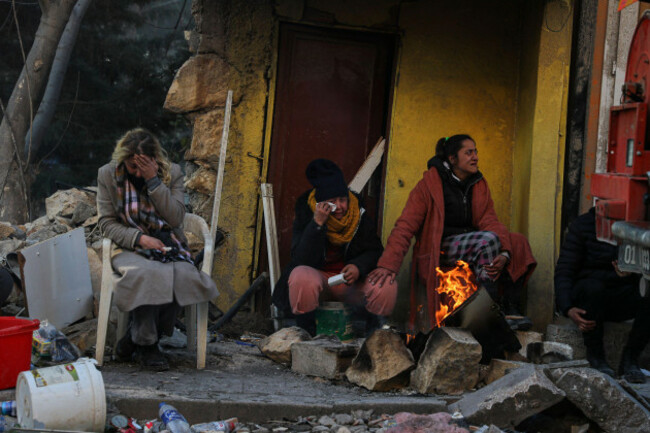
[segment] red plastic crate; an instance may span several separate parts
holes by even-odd
[[[30,369],[33,331],[39,328],[39,320],[32,320],[9,317],[0,317],[0,389],[14,388],[19,373]]]

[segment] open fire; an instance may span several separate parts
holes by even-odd
[[[437,307],[435,314],[436,325],[439,327],[443,325],[444,320],[458,308],[477,291],[478,287],[474,281],[474,275],[468,264],[463,261],[458,261],[456,267],[446,272],[437,267],[436,272],[439,283],[435,290],[438,292],[440,301]]]

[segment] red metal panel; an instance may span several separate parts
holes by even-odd
[[[650,168],[650,152],[645,149],[646,135],[647,103],[631,103],[612,107],[610,113],[610,125],[607,170],[612,173],[622,173],[637,176],[644,175]]]

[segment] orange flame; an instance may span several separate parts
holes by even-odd
[[[473,281],[474,276],[468,264],[463,261],[458,261],[456,267],[444,273],[439,267],[435,267],[439,283],[436,290],[441,296],[439,297],[440,301],[435,312],[435,319],[438,327],[442,326],[443,321],[467,300],[471,295],[477,291],[478,287]]]

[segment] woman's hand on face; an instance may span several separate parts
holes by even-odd
[[[374,285],[377,284],[381,287],[383,287],[384,283],[388,281],[392,284],[394,282],[396,274],[394,272],[382,267],[378,267],[369,273],[367,278],[369,282]]]
[[[139,170],[142,177],[146,180],[152,179],[157,176],[158,170],[158,164],[153,158],[146,155],[138,154],[134,154],[133,159]]]
[[[488,275],[492,280],[496,280],[500,275],[502,271],[507,264],[509,260],[503,255],[498,255],[492,262],[492,263],[484,267]]]
[[[355,283],[358,279],[360,274],[360,272],[357,266],[353,264],[347,264],[341,271],[341,272],[344,276],[347,285],[351,285]]]
[[[314,221],[320,226],[325,224],[331,213],[332,209],[328,202],[320,202],[316,204],[314,212]]]
[[[165,245],[162,241],[156,238],[144,234],[140,236],[139,245],[144,249],[153,249],[161,251],[164,251]]]

